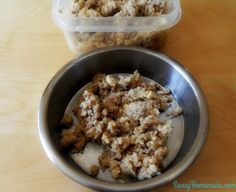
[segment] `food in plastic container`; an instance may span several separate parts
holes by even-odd
[[[179,20],[181,16],[181,10],[179,0],[103,0],[99,1],[91,0],[83,1],[85,0],[54,0],[53,3],[52,15],[55,22],[64,32],[68,44],[71,50],[77,53],[83,53],[98,48],[121,45],[131,46],[134,45],[139,46],[160,48],[164,44],[166,37],[166,30],[174,26]]]

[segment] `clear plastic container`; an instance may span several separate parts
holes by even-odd
[[[69,48],[73,51],[77,53],[83,53],[94,49],[103,47],[121,45],[132,46],[134,45],[139,46],[160,48],[165,42],[166,36],[166,31],[171,28],[180,20],[181,14],[181,9],[179,0],[167,0],[167,13],[159,16],[133,17],[79,17],[75,16],[71,13],[72,7],[72,0],[53,0],[52,16],[54,21],[63,31],[65,35]]]

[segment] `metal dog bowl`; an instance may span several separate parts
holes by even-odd
[[[175,61],[165,55],[141,48],[131,47],[111,47],[97,50],[82,56],[71,61],[58,71],[48,85],[42,97],[38,117],[38,121],[39,133],[42,144],[50,160],[64,173],[77,182],[94,189],[102,191],[142,191],[151,189],[162,185],[173,180],[180,175],[183,171],[189,167],[199,154],[205,141],[208,130],[208,113],[206,101],[200,88],[197,83],[187,70]],[[60,130],[58,126],[68,104],[75,94],[85,85],[91,81],[93,76],[97,73],[104,73],[108,74],[121,73],[131,73],[137,69],[142,76],[149,78],[172,90],[172,94],[184,111],[183,119],[184,123],[184,134],[181,147],[177,155],[170,165],[163,170],[161,175],[148,180],[140,181],[134,181],[126,183],[118,183],[103,181],[92,177],[79,168],[77,164],[72,160],[70,156],[63,152],[59,144]],[[176,143],[181,142],[176,139]]]

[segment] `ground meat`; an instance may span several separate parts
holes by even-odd
[[[129,46],[140,46],[155,49],[159,49],[165,44],[167,37],[167,33],[163,31],[138,32],[134,31],[135,32],[67,32],[69,37],[72,39],[74,46],[73,44],[73,49],[79,53],[84,53],[90,51],[94,49],[113,46],[122,46],[120,45]]]
[[[167,139],[172,130],[172,120],[161,121],[159,117],[161,111],[168,108],[173,99],[170,94],[170,90],[162,87],[154,83],[146,83],[136,70],[133,75],[124,75],[116,76],[99,74],[94,77],[92,83],[82,94],[78,102],[78,106],[73,111],[79,121],[79,125],[73,130],[69,129],[64,129],[61,135],[61,145],[64,147],[73,146],[72,152],[82,151],[87,142],[94,141],[104,145],[104,150],[98,159],[99,165],[102,170],[109,169],[113,178],[117,179],[125,175],[129,175],[137,178],[141,180],[150,178],[161,173],[162,166],[162,162],[168,151],[166,144]],[[91,175],[97,175],[97,167],[91,166]]]
[[[114,160],[110,162],[110,166],[111,174],[114,179],[116,179],[120,177],[122,172],[121,169],[119,161],[115,160]]]
[[[90,168],[90,174],[95,177],[98,175],[99,171],[99,167],[95,165],[92,165]]]
[[[71,115],[67,114],[65,114],[62,119],[61,121],[61,125],[64,127],[68,127],[69,128],[73,123],[73,119]]]
[[[104,170],[110,166],[110,156],[109,152],[105,151],[104,151],[100,157],[98,158],[100,167],[103,171]]]
[[[73,5],[72,14],[82,17],[101,17],[122,16],[155,16],[160,15],[166,13],[167,9],[167,4],[166,0],[112,0],[99,0],[101,1],[93,0],[74,0]]]
[[[66,147],[76,142],[77,140],[77,136],[72,132],[64,132],[66,131],[62,132],[62,137],[60,141],[61,146]]]
[[[77,142],[74,144],[75,148],[80,151],[84,148],[86,144],[86,140],[85,136],[81,135],[80,135]]]
[[[72,5],[71,11],[73,16],[80,17],[140,17],[157,16],[166,14],[168,12],[167,5],[167,0],[102,0],[73,0]],[[89,51],[93,49],[105,47],[110,46],[117,46],[122,45],[131,46],[141,46],[157,48],[161,47],[164,43],[166,39],[166,34],[162,32],[154,31],[145,32],[139,31],[132,31],[130,32],[68,32],[68,35],[71,37],[74,44],[74,49],[77,49],[81,53]]]
[[[181,115],[183,111],[182,108],[180,108],[179,106],[177,107],[173,110],[168,113],[169,116],[176,117],[180,115],[180,113]]]

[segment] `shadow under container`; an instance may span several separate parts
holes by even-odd
[[[167,13],[159,16],[131,17],[80,17],[76,16],[71,13],[72,7],[72,0],[54,0],[53,3],[52,14],[55,24],[63,30],[67,43],[70,49],[77,54],[85,53],[94,49],[113,46],[141,46],[159,50],[165,43],[167,38],[167,30],[173,27],[180,20],[181,14],[181,9],[179,0],[167,0]]]

